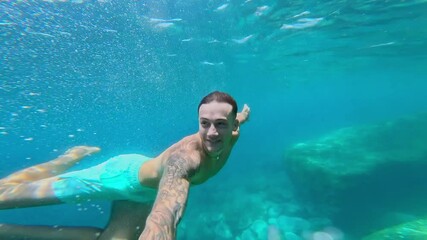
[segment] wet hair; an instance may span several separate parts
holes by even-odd
[[[201,101],[198,106],[198,111],[199,111],[202,104],[205,104],[216,101],[217,102],[223,103],[227,103],[231,105],[232,107],[232,112],[236,117],[238,111],[237,104],[233,97],[226,93],[218,91],[214,91],[205,96]]]

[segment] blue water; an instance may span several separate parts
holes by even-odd
[[[231,216],[240,215],[255,220],[265,215],[264,203],[282,204],[289,189],[282,162],[284,150],[293,144],[318,137],[338,128],[379,122],[427,110],[426,90],[427,42],[427,2],[423,0],[405,1],[258,1],[254,0],[160,1],[0,1],[0,176],[5,176],[16,170],[52,159],[70,147],[83,144],[101,146],[102,152],[84,161],[82,166],[90,166],[118,153],[140,153],[155,155],[184,136],[197,131],[197,106],[200,99],[212,90],[226,91],[235,97],[241,107],[245,102],[252,108],[251,119],[242,129],[242,135],[226,167],[210,181],[193,189],[180,232],[180,239],[218,239],[209,220],[201,221],[200,217],[207,219],[214,214],[224,214],[233,230],[238,223]],[[80,225],[104,226],[108,218],[109,202],[95,206],[56,206],[0,212],[0,222],[27,224]]]

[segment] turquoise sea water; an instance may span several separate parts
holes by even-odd
[[[284,150],[293,144],[312,139],[339,128],[379,122],[427,110],[427,27],[427,0],[404,1],[291,1],[223,0],[109,1],[0,1],[0,176],[5,176],[13,171],[51,159],[73,145],[100,145],[102,152],[84,161],[83,166],[93,165],[119,153],[140,153],[155,155],[184,136],[197,131],[197,106],[200,99],[212,90],[231,92],[241,106],[246,102],[252,109],[251,119],[242,129],[242,134],[226,167],[216,176],[205,184],[192,189],[188,207],[179,232],[179,239],[250,239],[242,236],[245,227],[259,220],[267,222],[269,209],[279,209],[293,200],[283,164]],[[109,205],[103,202],[92,206],[57,206],[28,209],[0,211],[0,222],[24,224],[82,225],[104,226],[108,218]]]

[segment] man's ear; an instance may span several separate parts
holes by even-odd
[[[238,120],[236,118],[233,124],[233,131],[237,131],[239,127],[240,124]]]

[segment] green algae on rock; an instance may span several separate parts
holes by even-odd
[[[385,229],[376,232],[362,239],[363,240],[394,240],[398,239],[415,240],[423,240],[427,239],[427,219],[421,219],[409,222]]]

